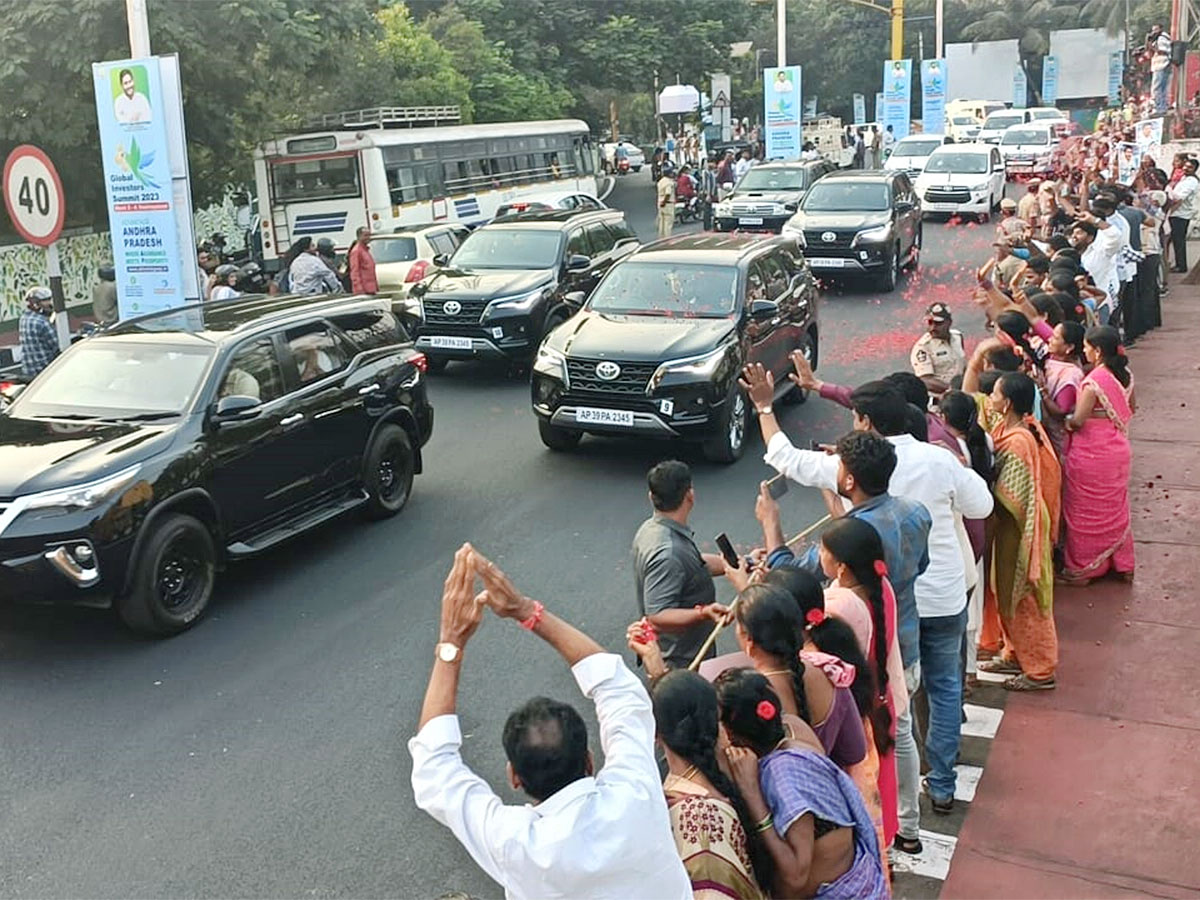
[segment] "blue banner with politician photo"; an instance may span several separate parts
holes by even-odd
[[[180,269],[181,260],[172,189],[172,175],[167,134],[167,118],[157,57],[93,64],[93,78],[114,262],[116,268],[119,314],[122,319],[177,306],[184,302]]]
[[[865,95],[861,93],[853,93],[853,110],[854,124],[861,125],[866,123],[866,116]]]
[[[1053,106],[1057,103],[1058,95],[1058,66],[1056,57],[1052,55],[1047,55],[1043,58],[1042,81],[1042,103],[1047,106]]]
[[[920,65],[922,88],[922,132],[930,134],[941,134],[945,132],[946,75],[945,59],[922,60]]]
[[[890,125],[897,140],[907,136],[910,130],[911,108],[911,59],[886,61],[883,65],[883,118],[880,126],[885,130]]]
[[[801,119],[803,111],[801,97],[801,66],[788,66],[779,68],[768,68],[764,70],[765,159],[798,160],[801,152]]]

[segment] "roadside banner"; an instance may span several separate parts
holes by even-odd
[[[167,129],[167,118],[157,57],[93,64],[93,78],[118,294],[119,313],[122,319],[183,305],[185,301]]]
[[[861,93],[855,93],[853,96],[853,122],[857,125],[861,125],[866,123],[866,117],[865,96]]]
[[[1109,54],[1108,77],[1108,91],[1107,102],[1109,106],[1117,106],[1120,102],[1120,94],[1123,77],[1123,60],[1121,51],[1114,51]]]
[[[922,60],[920,65],[922,88],[922,129],[925,133],[940,134],[945,132],[946,68],[944,59]]]
[[[873,121],[880,124],[882,131],[884,100],[883,92],[877,92],[875,95],[875,101]]]
[[[807,97],[804,102],[804,119],[815,119],[817,114],[817,97]]]
[[[798,160],[801,152],[801,66],[787,66],[764,69],[764,97],[765,153],[766,159]]]
[[[1058,71],[1057,58],[1052,55],[1043,56],[1042,80],[1042,95],[1043,105],[1053,106],[1057,103],[1058,89]]]
[[[1027,77],[1024,68],[1019,62],[1013,69],[1012,88],[1013,108],[1025,108],[1027,105],[1027,96],[1028,92]]]
[[[884,129],[890,125],[897,141],[909,135],[911,116],[911,59],[885,61],[883,65],[883,119],[881,124]]]

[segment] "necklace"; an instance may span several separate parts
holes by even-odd
[[[761,672],[761,674],[765,677],[784,675],[791,675],[792,673],[790,669],[777,669]]]

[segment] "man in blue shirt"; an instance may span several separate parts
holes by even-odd
[[[61,352],[57,333],[49,318],[53,311],[53,297],[49,289],[35,286],[26,293],[25,300],[27,308],[19,320],[19,338],[21,349],[22,373],[33,378],[49,365]]]

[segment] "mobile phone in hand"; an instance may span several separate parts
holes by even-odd
[[[739,565],[739,558],[730,541],[726,533],[720,533],[715,540],[716,544],[722,556],[728,565],[732,568],[737,568]]]
[[[777,500],[788,492],[788,485],[786,477],[782,474],[778,474],[767,482],[767,488],[769,496],[773,499]]]

